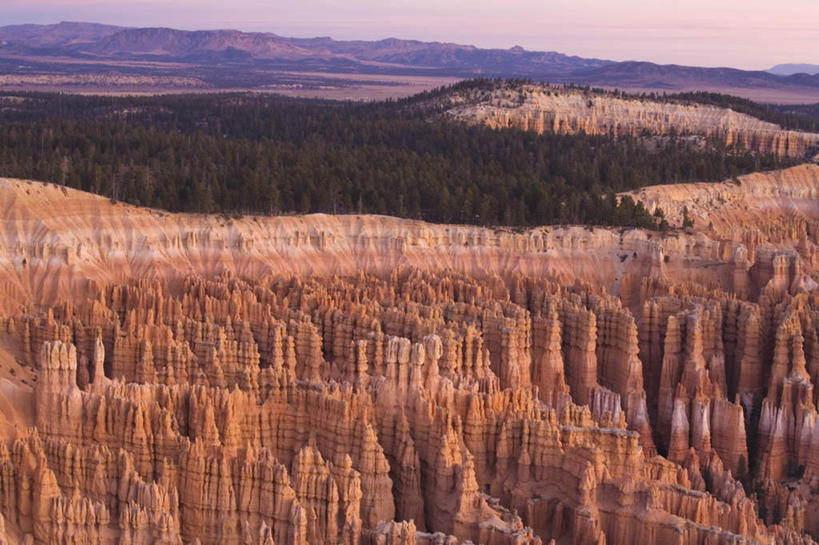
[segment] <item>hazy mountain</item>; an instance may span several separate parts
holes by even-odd
[[[58,24],[50,25],[25,24],[0,27],[0,45],[6,46],[15,45],[30,49],[51,48],[64,48],[81,46],[81,44],[90,44],[124,29],[120,27],[93,23],[71,22],[63,22]]]
[[[78,45],[72,48],[77,54],[91,54],[101,57],[138,57],[151,56],[178,59],[184,59],[208,53],[233,53],[237,59],[278,59],[295,60],[315,56],[313,51],[289,44],[274,34],[246,33],[234,30],[192,31],[184,31],[165,28],[134,28],[121,30],[91,43]]]
[[[779,75],[789,75],[803,73],[814,75],[819,74],[819,65],[811,64],[806,64],[779,64],[768,69],[767,72]]]
[[[779,75],[773,74],[768,71],[749,71],[731,68],[709,68],[674,65],[662,65],[646,62],[627,61],[615,63],[579,74],[576,82],[603,85],[610,85],[633,88],[639,87],[675,90],[682,87],[701,88],[712,86],[750,88],[774,88],[788,86],[819,87],[819,76],[805,74]],[[819,91],[816,99],[819,100]]]
[[[613,64],[615,61],[570,56],[556,52],[528,51],[520,47],[505,49],[484,49],[473,46],[450,43],[403,40],[393,38],[377,41],[338,41],[325,37],[308,39],[288,38],[282,39],[289,43],[315,51],[349,56],[362,60],[420,67],[436,68],[457,72],[499,74],[511,74],[521,76],[536,76],[572,73]]]
[[[128,28],[88,23],[65,22],[54,25],[21,25],[0,27],[0,74],[47,76],[51,74],[101,73],[110,74],[196,76],[203,86],[252,88],[281,83],[283,72],[440,76],[454,78],[467,78],[480,76],[530,78],[542,81],[565,82],[630,89],[677,90],[701,89],[765,96],[769,91],[786,92],[805,99],[800,102],[819,102],[819,75],[800,74],[780,75],[792,71],[780,65],[768,71],[746,71],[729,68],[706,68],[636,62],[620,62],[571,56],[556,52],[529,51],[519,47],[507,49],[487,49],[451,43],[390,39],[374,41],[338,41],[328,37],[306,38],[289,38],[270,33],[250,33],[233,30],[186,31],[167,28]],[[133,64],[133,60],[149,60],[160,64]],[[299,85],[298,81],[287,80],[286,84]]]
[[[342,64],[364,68],[386,64],[401,67],[464,76],[484,74],[499,75],[539,76],[570,73],[605,66],[613,61],[575,57],[555,52],[531,52],[519,47],[508,49],[484,49],[460,44],[391,39],[376,41],[337,41],[330,38],[284,38],[271,33],[249,33],[232,30],[186,31],[164,28],[125,28],[76,23],[61,23],[57,25],[25,25],[0,28],[0,54],[16,52],[36,52],[42,55],[84,57],[117,60],[144,58],[167,60],[186,60],[254,62],[333,61],[333,69]]]

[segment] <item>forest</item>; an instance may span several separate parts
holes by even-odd
[[[133,204],[176,211],[232,214],[359,213],[384,214],[436,222],[521,226],[548,224],[580,224],[661,227],[661,219],[630,199],[616,199],[615,193],[651,184],[721,180],[752,171],[780,168],[794,164],[790,159],[726,149],[717,143],[700,148],[683,139],[670,138],[648,147],[637,139],[604,136],[539,134],[512,129],[497,130],[431,117],[420,108],[407,108],[408,102],[356,103],[293,99],[255,94],[183,95],[140,97],[117,97],[19,93],[0,95],[0,176],[47,180]]]

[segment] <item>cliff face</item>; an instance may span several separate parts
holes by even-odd
[[[667,221],[673,226],[682,226],[685,207],[695,230],[713,238],[725,239],[752,245],[762,242],[770,242],[779,244],[802,240],[817,229],[817,219],[819,192],[819,164],[805,164],[789,169],[765,173],[753,173],[720,183],[694,183],[652,186],[629,192],[634,199],[642,201],[649,211],[661,208]]]
[[[816,153],[819,142],[819,134],[785,130],[779,126],[730,109],[707,105],[652,101],[648,99],[623,98],[543,85],[523,85],[519,88],[501,87],[491,91],[475,90],[462,91],[448,98],[446,114],[452,118],[497,128],[511,127],[539,132],[605,134],[638,137],[642,136],[693,135],[718,140],[729,146],[792,157],[803,157],[810,153]]]
[[[735,268],[742,258],[753,265],[755,247],[769,239],[753,234],[733,240],[724,233],[663,236],[644,231],[573,227],[544,227],[523,231],[448,225],[444,226],[380,216],[339,216],[317,215],[269,218],[251,217],[238,218],[176,214],[130,206],[55,185],[0,178],[0,291],[0,309],[15,313],[27,303],[50,305],[85,293],[94,283],[127,282],[133,279],[154,279],[175,282],[189,274],[216,275],[227,271],[244,278],[261,278],[267,275],[311,275],[354,274],[361,270],[383,275],[403,265],[428,270],[501,275],[507,280],[510,272],[553,276],[569,282],[579,280],[603,287],[615,293],[634,289],[633,278],[652,277],[681,283],[692,279],[733,290]],[[789,226],[775,241],[782,247],[796,247],[805,259],[813,245],[808,239],[819,210],[811,199],[819,186],[817,167],[801,166],[775,173],[751,175],[742,190],[752,191],[762,183],[770,189],[769,198],[755,194],[737,206],[749,206],[759,217],[760,229],[777,230],[785,215]],[[764,222],[774,205],[779,206],[777,221]],[[759,290],[770,271],[752,280]],[[797,199],[781,200],[789,194],[802,195]],[[675,207],[658,200],[672,214]]]
[[[544,228],[519,233],[370,217],[221,218],[164,214],[32,182],[3,181],[0,278],[4,295],[0,339],[16,368],[3,357],[0,456],[0,542],[33,544],[120,543],[423,545],[467,542],[496,545],[674,543],[810,543],[819,533],[815,518],[819,472],[816,382],[819,377],[819,304],[814,290],[816,235],[811,229],[783,231],[776,241],[628,231]],[[819,176],[784,172],[778,184],[800,197]],[[814,209],[804,206],[797,213],[813,221]]]

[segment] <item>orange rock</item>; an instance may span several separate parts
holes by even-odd
[[[31,305],[21,307],[16,295],[0,302],[11,317],[0,322],[3,339],[36,384],[3,376],[0,384],[0,539],[17,543],[250,544],[436,545],[470,542],[494,545],[760,542],[807,543],[819,530],[813,519],[819,476],[819,434],[815,387],[819,370],[819,302],[809,282],[817,267],[812,218],[734,240],[704,234],[664,236],[637,230],[546,228],[517,233],[463,226],[442,227],[381,217],[237,219],[232,231],[208,218],[158,216],[119,205],[33,185],[61,216],[42,216],[18,182],[2,182],[20,199],[12,203],[2,191],[0,201],[12,211],[0,226],[8,229],[18,217],[41,222],[46,242],[29,241],[18,250],[30,258]],[[106,266],[75,260],[69,273],[55,256],[80,233],[96,233],[91,243]],[[794,199],[809,192],[810,167],[767,175],[791,186]],[[148,247],[114,225],[128,217],[133,230],[156,239]],[[111,230],[102,235],[90,228],[90,213]],[[777,237],[791,241],[779,248],[769,243]]]

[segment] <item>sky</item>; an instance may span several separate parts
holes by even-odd
[[[616,60],[634,60],[702,66],[729,66],[746,69],[765,69],[780,63],[819,63],[819,0],[387,0],[7,0],[0,0],[0,25],[24,23],[54,23],[65,20],[98,22],[128,26],[166,26],[184,29],[234,28],[249,31],[267,31],[295,37],[328,36],[338,39],[378,39],[392,37],[430,41],[446,41],[486,47],[508,48],[519,45],[531,50],[559,51],[567,54]]]

